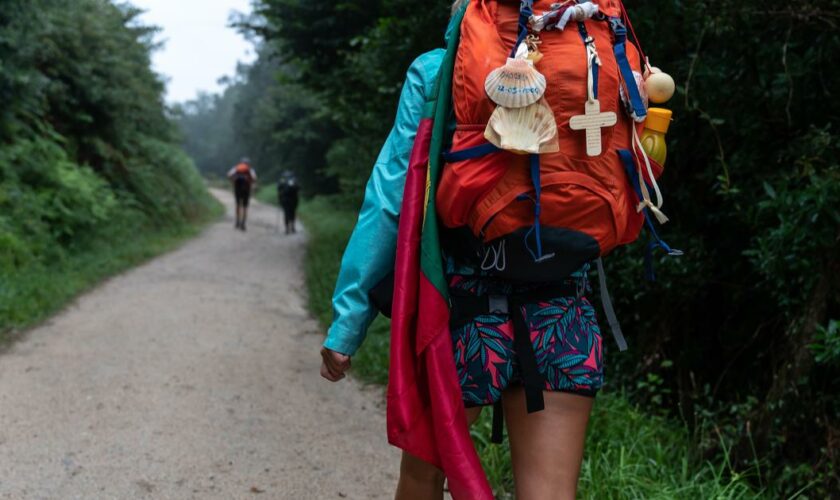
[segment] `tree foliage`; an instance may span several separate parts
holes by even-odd
[[[337,139],[336,128],[318,96],[295,82],[293,68],[286,64],[280,64],[280,60],[269,46],[261,46],[258,50],[260,57],[253,65],[240,65],[235,77],[230,79],[222,95],[201,95],[196,99],[176,106],[174,112],[183,132],[185,149],[194,159],[200,171],[209,176],[221,176],[242,157],[250,158],[261,179],[277,178],[284,171],[294,171],[308,192],[332,192],[335,188],[335,179],[324,178],[325,154],[331,143]]]
[[[840,399],[840,361],[836,323],[840,313],[840,145],[835,122],[840,114],[837,53],[840,49],[840,2],[833,0],[784,5],[752,0],[652,1],[627,1],[638,38],[653,63],[675,76],[679,92],[669,105],[675,113],[663,186],[670,222],[663,230],[671,243],[687,252],[681,259],[657,258],[658,282],[642,281],[643,241],[617,251],[607,261],[622,321],[632,337],[632,350],[624,355],[610,350],[608,378],[653,409],[682,417],[697,431],[702,451],[711,455],[729,447],[736,467],[760,469],[756,482],[777,494],[792,494],[806,485],[810,496],[821,497],[840,489]],[[245,144],[256,140],[272,142],[277,149],[265,148],[288,168],[319,173],[310,189],[317,191],[337,179],[344,200],[357,204],[376,153],[390,127],[403,76],[411,60],[425,50],[441,46],[450,5],[449,1],[347,0],[326,3],[301,0],[255,0],[257,17],[237,24],[262,40],[261,56],[248,75],[274,71],[275,78],[244,78],[231,87],[252,89],[236,98],[236,106],[264,116],[266,121],[251,120],[236,124],[234,133]],[[287,100],[305,99],[306,109],[295,109]]]
[[[4,0],[0,1],[0,137],[0,283],[5,274],[52,262],[113,228],[129,226],[136,230],[175,226],[207,211],[209,200],[191,162],[177,146],[177,132],[167,116],[162,99],[163,84],[149,66],[155,28],[144,26],[136,19],[140,11],[126,4],[115,5],[105,0]],[[3,294],[15,292],[3,289]]]

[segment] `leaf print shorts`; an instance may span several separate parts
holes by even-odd
[[[586,297],[561,296],[524,304],[521,309],[529,331],[539,373],[543,377],[546,390],[567,392],[587,396],[594,396],[603,384],[602,339],[594,309]],[[472,317],[453,326],[451,331],[457,371],[466,406],[490,405],[500,400],[502,392],[508,387],[522,383],[522,373],[515,347],[513,323],[509,314],[496,311]],[[489,281],[485,278],[472,278],[457,276],[450,280],[450,289],[455,295],[467,293],[475,296],[518,293],[510,284]]]

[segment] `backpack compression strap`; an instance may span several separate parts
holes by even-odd
[[[680,250],[670,247],[657,233],[655,225],[652,220],[652,214],[647,206],[643,210],[645,222],[652,239],[647,247],[644,260],[645,268],[645,278],[649,281],[655,281],[655,275],[653,267],[653,252],[656,248],[660,248],[670,256],[681,256],[685,253]],[[645,182],[642,177],[638,174],[632,153],[628,150],[618,150],[619,156],[624,166],[626,173],[639,200],[643,200],[643,191],[642,182]]]
[[[633,109],[633,116],[634,120],[639,122],[643,121],[647,115],[647,110],[637,85],[633,71],[627,56],[626,46],[627,36],[627,30],[622,20],[616,16],[609,19],[610,27],[614,36],[614,52],[616,61],[618,66]]]
[[[533,0],[521,0],[520,8],[520,12],[518,24],[519,30],[517,40],[512,49],[510,55],[511,58],[515,57],[518,48],[525,40],[529,32],[529,23],[533,13]]]

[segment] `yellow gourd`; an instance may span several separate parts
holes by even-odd
[[[641,140],[642,146],[649,157],[664,167],[667,155],[667,146],[665,136],[668,130],[672,116],[672,111],[667,109],[659,108],[649,108],[644,130],[641,136]]]

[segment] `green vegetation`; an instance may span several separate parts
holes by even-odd
[[[272,185],[262,185],[258,186],[255,196],[257,200],[261,202],[274,205],[278,205],[277,193],[275,185],[271,184]]]
[[[222,214],[223,208],[218,204],[204,216],[189,223],[135,233],[131,225],[121,226],[109,225],[94,239],[85,242],[82,246],[76,247],[63,258],[43,265],[29,266],[4,278],[2,293],[0,297],[0,324],[18,329],[31,325],[49,316],[81,292],[103,279],[172,249],[197,233],[204,223]],[[0,345],[16,337],[12,332],[0,332]]]
[[[806,4],[776,5],[760,0],[650,0],[643,2],[626,1],[637,34],[652,63],[671,73],[679,85],[677,96],[668,104],[676,118],[668,135],[669,157],[662,183],[671,222],[662,230],[671,244],[687,252],[681,259],[655,258],[659,281],[647,284],[642,278],[645,240],[611,254],[606,262],[617,311],[633,347],[626,353],[612,353],[609,363],[610,382],[648,412],[686,422],[701,455],[714,463],[727,463],[778,498],[790,496],[805,488],[807,496],[820,499],[840,490],[840,397],[840,353],[836,323],[840,317],[840,142],[838,131],[840,71],[834,56],[840,49],[840,1],[816,0]],[[309,193],[337,193],[340,208],[357,209],[373,160],[391,125],[405,70],[418,54],[441,45],[451,1],[436,0],[422,5],[410,0],[346,0],[314,3],[306,0],[257,0],[255,16],[232,21],[258,43],[260,57],[253,66],[243,68],[225,93],[185,107],[185,119],[221,123],[233,112],[232,137],[271,172],[294,169]],[[227,140],[225,134],[208,140],[215,145]],[[185,127],[188,138],[206,137]]]
[[[6,0],[0,10],[0,184],[0,338],[37,321],[98,280],[165,249],[191,233],[217,210],[189,158],[177,147],[177,135],[162,103],[163,84],[149,67],[155,29],[138,24],[136,9],[102,0]]]
[[[701,498],[706,499],[740,499],[759,498],[742,473],[736,472],[725,459],[717,464],[703,461],[695,438],[691,436],[687,428],[664,417],[648,415],[630,403],[623,394],[607,393],[598,397],[589,430],[580,486],[581,496],[588,499],[622,498],[647,499]],[[329,325],[332,315],[330,300],[337,275],[341,256],[355,221],[355,213],[347,210],[337,210],[326,198],[320,197],[303,205],[301,213],[309,235],[306,271],[310,307],[325,329]],[[508,445],[491,445],[491,412],[486,410],[472,431],[486,471],[498,498],[512,498],[513,489]],[[379,317],[372,327],[363,347],[354,358],[353,373],[363,381],[381,384],[387,383],[389,324],[385,318]]]
[[[719,464],[703,461],[686,428],[661,417],[651,417],[630,403],[624,395],[609,392],[598,395],[589,426],[579,486],[579,497],[587,499],[656,499],[661,500],[684,499],[751,499],[764,498],[749,483],[750,478],[734,470],[728,460],[721,460]],[[490,443],[492,412],[484,411],[472,432],[484,465],[498,498],[513,498],[509,443],[497,445]]]
[[[336,181],[322,172],[325,166],[324,155],[335,135],[330,124],[322,119],[322,108],[311,93],[293,84],[277,85],[278,79],[285,79],[293,70],[287,65],[281,64],[273,47],[257,40],[259,59],[251,66],[240,66],[236,76],[228,81],[228,86],[221,95],[202,94],[195,100],[175,106],[173,114],[184,133],[183,148],[194,160],[201,173],[206,177],[219,178],[243,156],[249,157],[266,186],[279,178],[282,171],[294,171],[307,194],[335,192]],[[286,127],[286,123],[294,123],[295,127]],[[239,20],[244,23],[257,20]]]

